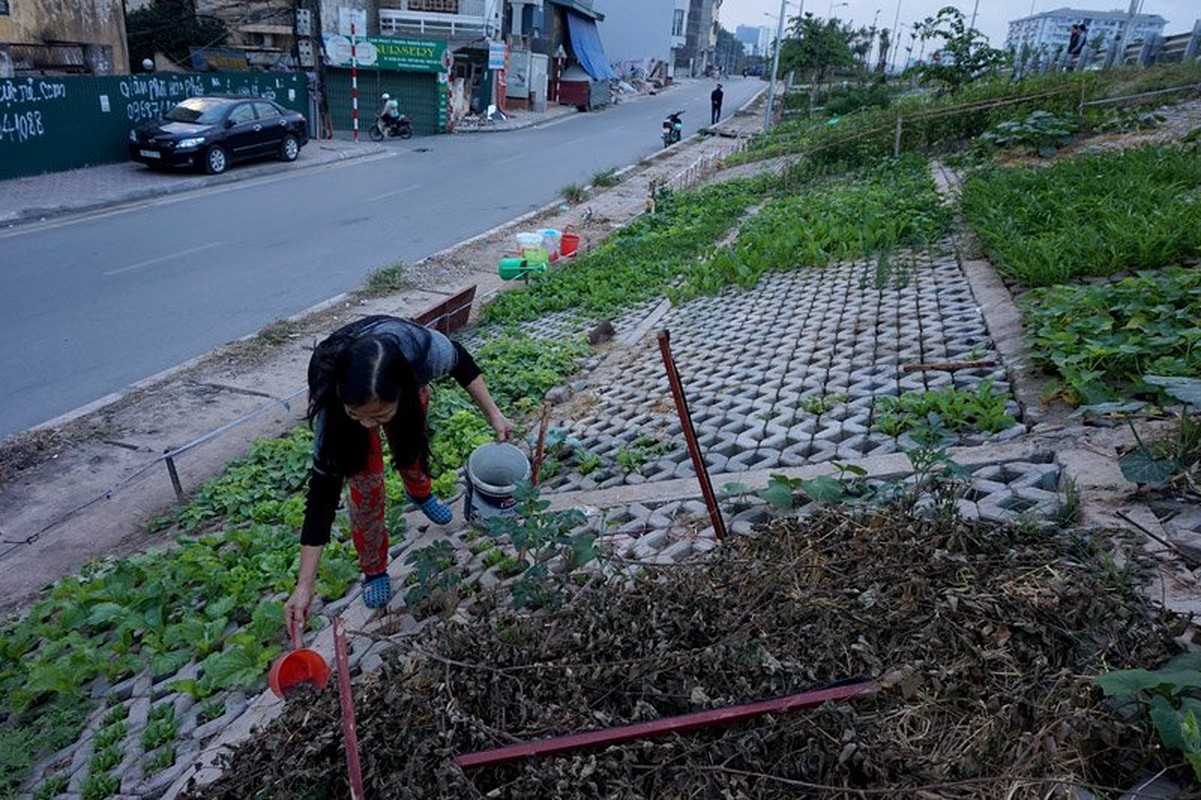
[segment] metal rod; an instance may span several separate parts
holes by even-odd
[[[545,454],[545,439],[548,426],[550,413],[552,407],[550,402],[544,402],[541,412],[540,417],[539,429],[534,456],[533,465],[531,473],[531,484],[536,486],[539,482],[539,475]]]
[[[772,65],[763,130],[768,131],[773,121],[773,109],[777,76],[782,39],[784,17],[788,0],[781,0]]]
[[[164,459],[172,485],[178,500],[181,504],[185,501],[185,497],[181,482],[175,464],[174,459],[168,455]]]
[[[697,439],[680,378],[670,347],[670,331],[661,329],[657,336],[662,356],[677,410],[693,464],[717,539],[722,541],[726,536],[726,527],[712,487],[708,471]]]
[[[462,768],[500,764],[536,756],[561,753],[585,747],[615,744],[632,740],[734,723],[766,714],[812,708],[828,703],[873,695],[878,686],[875,680],[832,687],[758,702],[670,717],[613,728],[574,734],[539,741],[518,744],[455,756],[455,762]]]
[[[365,800],[365,795],[362,778],[350,678],[346,636],[342,617],[338,616],[334,618],[333,627],[336,666],[338,673],[341,720],[345,742],[347,766],[352,800]]]

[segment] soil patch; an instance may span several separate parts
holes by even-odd
[[[1181,620],[1151,610],[1107,552],[1122,543],[1103,535],[1069,534],[883,511],[858,514],[839,510],[804,519],[778,519],[751,535],[730,541],[702,563],[645,569],[634,579],[615,579],[587,588],[563,609],[529,615],[499,609],[468,623],[445,623],[429,629],[414,645],[387,653],[384,666],[354,687],[367,795],[402,798],[492,797],[503,798],[863,797],[1041,798],[1063,785],[1129,787],[1154,738],[1139,718],[1119,715],[1090,683],[1090,675],[1125,666],[1157,666],[1173,652]],[[308,702],[290,704],[278,720],[231,754],[219,781],[187,798],[348,797],[335,691]],[[717,728],[464,773],[452,762],[455,754],[796,693],[839,680],[881,677],[885,688],[874,697]]]

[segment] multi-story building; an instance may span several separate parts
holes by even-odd
[[[744,44],[746,56],[765,58],[770,55],[773,32],[769,26],[754,26],[738,25],[735,32],[735,38]]]
[[[686,16],[685,45],[675,51],[675,66],[677,74],[685,74],[693,76],[704,75],[713,68],[717,38],[718,16],[722,0],[689,0],[688,12]]]
[[[68,3],[57,0],[0,0],[0,78],[28,75],[94,74],[101,75],[129,73],[129,63],[125,29],[123,3],[119,0],[78,0]]]
[[[1068,45],[1071,25],[1083,24],[1087,27],[1086,40],[1090,45],[1097,41],[1094,51],[1103,52],[1115,42],[1128,44],[1144,40],[1153,35],[1162,35],[1167,20],[1158,15],[1118,11],[1094,11],[1064,7],[1009,21],[1005,49],[1014,54],[1029,53],[1040,53],[1052,55],[1063,52]]]
[[[292,0],[192,0],[197,14],[220,19],[229,31],[223,49],[210,53],[217,61],[211,66],[220,68],[220,57],[230,50],[239,51],[246,62],[245,67],[268,69],[294,65],[296,5]],[[204,54],[195,54],[192,67],[200,69],[205,65]]]

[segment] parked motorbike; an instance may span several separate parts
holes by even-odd
[[[412,135],[412,124],[410,119],[403,113],[398,116],[390,119],[378,114],[374,123],[369,129],[369,136],[374,141],[382,141],[388,136],[409,139]]]
[[[662,137],[665,147],[680,141],[682,137],[683,124],[681,118],[683,111],[677,111],[669,114],[662,124]]]

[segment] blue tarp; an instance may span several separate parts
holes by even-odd
[[[618,79],[617,75],[611,68],[604,52],[596,22],[573,11],[567,11],[566,16],[573,51],[582,68],[595,80]]]

